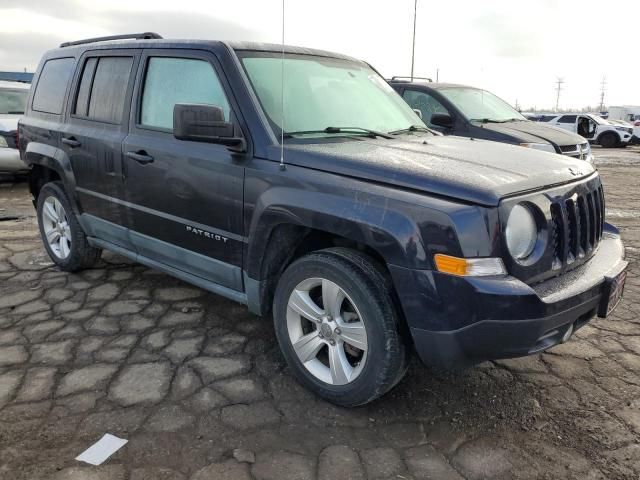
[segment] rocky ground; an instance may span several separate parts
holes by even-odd
[[[611,318],[594,320],[568,343],[535,357],[484,364],[457,374],[433,373],[415,363],[402,383],[388,395],[367,407],[349,410],[335,407],[302,390],[289,375],[276,346],[270,320],[251,316],[244,307],[107,253],[98,268],[73,275],[54,269],[40,243],[26,185],[19,183],[0,184],[0,479],[173,480],[280,479],[450,479],[513,478],[638,479],[640,467],[640,148],[621,150],[595,150],[606,188],[608,221],[621,227],[631,263],[624,301]],[[99,468],[80,463],[73,459],[108,431],[130,442]]]

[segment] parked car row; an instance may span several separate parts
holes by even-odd
[[[413,354],[429,365],[450,368],[492,359],[530,355],[565,341],[595,316],[608,316],[622,298],[627,264],[619,232],[605,221],[604,192],[598,171],[588,161],[588,145],[573,133],[526,121],[489,93],[455,85],[432,89],[433,97],[405,82],[392,87],[368,63],[331,52],[269,44],[166,40],[150,33],[66,43],[43,55],[19,127],[19,151],[31,168],[29,182],[44,246],[52,261],[65,272],[92,267],[105,248],[244,304],[255,314],[273,317],[275,334],[291,371],[303,385],[325,399],[344,406],[362,405],[386,393],[403,378]],[[512,145],[479,139],[485,132]],[[464,136],[444,135],[434,129],[468,132]],[[393,90],[398,88],[423,119]]]
[[[625,125],[616,125],[594,114],[574,113],[564,113],[562,114],[544,114],[539,117],[538,121],[559,127],[568,131],[576,133],[593,143],[607,148],[611,148],[621,146],[626,146],[630,142],[633,135],[633,127]]]
[[[412,107],[420,112],[423,120],[428,126],[444,134],[462,136],[501,142],[582,159],[591,162],[592,158],[590,145],[583,136],[557,128],[553,128],[530,121],[504,101],[488,91],[477,88],[454,84],[413,81],[395,78],[389,81],[392,86]]]
[[[12,174],[25,172],[27,168],[26,164],[20,159],[19,151],[17,149],[17,128],[19,119],[25,110],[29,90],[29,86],[23,83],[10,81],[0,81],[0,174]]]

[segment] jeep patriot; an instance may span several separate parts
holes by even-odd
[[[605,198],[599,174],[591,164],[569,157],[505,144],[439,134],[430,130],[383,78],[365,62],[325,51],[251,43],[169,40],[150,33],[69,42],[45,54],[37,70],[19,131],[20,154],[30,167],[30,185],[44,246],[54,263],[65,272],[92,267],[104,248],[243,304],[258,315],[273,316],[276,337],[292,373],[305,386],[327,400],[345,406],[365,405],[399,383],[414,352],[428,365],[451,368],[493,359],[529,355],[570,339],[572,333],[594,317],[608,315],[622,296],[626,264],[619,232],[605,221]]]

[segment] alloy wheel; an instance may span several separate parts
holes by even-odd
[[[356,305],[341,287],[328,279],[320,278],[309,278],[299,283],[290,295],[287,307],[287,330],[295,353],[305,368],[316,378],[330,385],[345,385],[355,380],[363,370],[367,357],[368,343],[365,325]]]
[[[46,198],[43,204],[41,220],[46,241],[50,249],[57,258],[61,259],[65,259],[70,255],[72,242],[71,230],[66,212],[60,201],[54,195]]]

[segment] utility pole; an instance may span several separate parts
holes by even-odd
[[[439,68],[437,68],[436,71],[436,83],[440,82],[439,81]]]
[[[559,103],[560,93],[562,89],[562,85],[565,83],[563,78],[559,77],[557,77],[556,85],[556,94],[557,92],[556,101],[556,105],[555,110],[558,111],[559,107]]]
[[[604,75],[602,79],[600,86],[601,85],[600,101],[599,112],[603,112],[604,110],[604,100],[606,89],[606,78]]]
[[[414,9],[413,30],[412,52],[411,65],[411,81],[413,81],[414,77],[414,63],[415,43],[416,29],[417,7],[417,0],[414,0]]]

